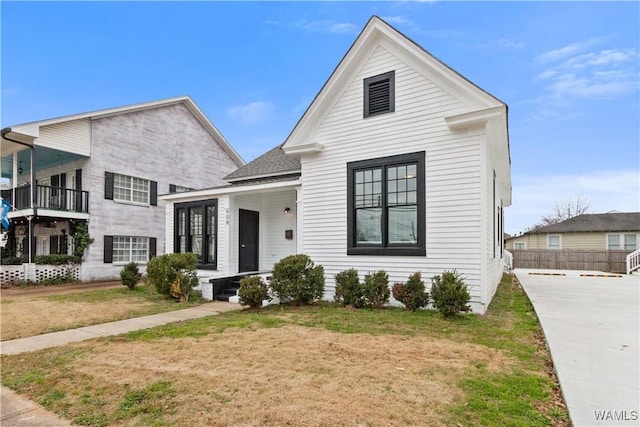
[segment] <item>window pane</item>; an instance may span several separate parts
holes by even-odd
[[[635,250],[636,248],[636,235],[634,234],[625,234],[624,239],[625,237],[624,245],[624,249],[627,250]]]
[[[389,236],[388,240],[390,244],[417,244],[417,229],[418,225],[417,206],[404,206],[402,207],[394,207],[388,209]]]
[[[124,262],[130,262],[130,238],[121,236],[114,236],[113,243],[113,263]]]
[[[356,171],[355,177],[356,177],[355,181],[357,184],[360,183],[364,182],[364,172],[362,171],[358,171],[357,173]]]
[[[378,208],[369,208],[367,209],[356,209],[356,244],[382,244],[382,209]]]
[[[207,206],[207,246],[207,263],[211,263],[215,262],[216,256],[216,243],[215,226],[217,219],[216,206]]]
[[[612,234],[608,235],[608,248],[611,249],[621,249],[620,240],[620,235],[616,234]]]
[[[548,248],[551,249],[560,249],[560,237],[558,236],[548,236]]]
[[[148,238],[142,237],[131,237],[131,261],[138,262],[146,262],[148,259]]]
[[[190,251],[198,255],[202,254],[202,237],[203,226],[202,217],[203,207],[195,207],[190,209],[190,230],[191,244]]]

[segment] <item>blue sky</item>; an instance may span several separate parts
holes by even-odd
[[[1,126],[184,95],[190,96],[247,162],[283,141],[371,16],[378,15],[470,80],[508,104],[514,204],[506,210],[506,231],[513,234],[525,230],[560,202],[580,197],[591,202],[590,212],[640,211],[640,93],[640,2],[179,2],[0,2],[1,23]]]

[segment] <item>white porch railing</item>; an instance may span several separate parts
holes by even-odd
[[[629,274],[634,271],[640,269],[640,249],[638,249],[633,252],[627,255],[626,258],[626,270],[627,274]]]

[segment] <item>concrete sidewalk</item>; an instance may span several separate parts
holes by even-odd
[[[617,277],[600,272],[515,269],[515,273],[532,303],[539,319],[550,351],[561,388],[574,426],[640,426],[640,276],[624,275]]]
[[[223,312],[242,309],[241,305],[224,302],[212,302],[186,309],[101,324],[7,341],[0,342],[0,355],[12,355],[59,346],[66,344],[95,338],[120,334],[136,330],[146,329],[166,324],[218,314]],[[2,387],[0,391],[0,425],[21,427],[32,426],[70,426],[70,423],[47,411],[36,403],[22,397],[6,387]]]

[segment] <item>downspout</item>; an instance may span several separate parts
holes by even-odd
[[[34,170],[35,166],[35,161],[34,157],[35,153],[35,145],[31,145],[8,137],[7,134],[13,130],[10,128],[5,128],[0,131],[3,139],[21,145],[26,146],[31,150],[30,157],[30,206],[33,212],[33,217],[27,217],[29,224],[29,263],[32,264],[33,253],[35,248],[33,244],[33,226],[32,219],[37,217],[35,178]]]

